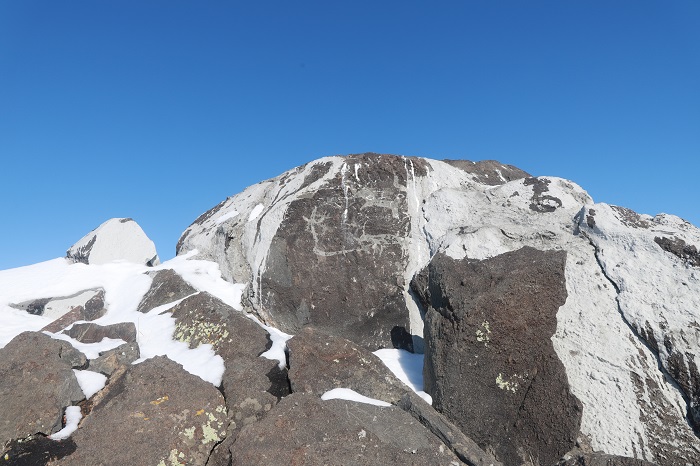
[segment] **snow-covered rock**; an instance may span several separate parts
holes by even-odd
[[[363,154],[320,159],[254,186],[226,200],[200,217],[185,231],[178,244],[179,255],[196,249],[202,257],[217,262],[226,280],[248,284],[241,303],[268,324],[294,334],[307,324],[372,348],[393,346],[422,351],[424,308],[417,304],[408,287],[411,280],[439,251],[454,259],[484,260],[527,246],[541,250],[567,251],[564,272],[567,299],[556,312],[556,330],[551,338],[556,355],[564,366],[570,389],[583,406],[579,439],[595,451],[665,464],[700,464],[700,441],[693,430],[697,425],[700,292],[698,271],[700,238],[696,228],[672,216],[643,217],[621,208],[596,204],[578,184],[556,177],[530,177],[504,165],[443,162],[421,158]]]
[[[87,264],[103,264],[117,260],[122,260],[152,266],[160,263],[154,243],[149,239],[138,224],[130,218],[113,218],[105,222],[82,238],[67,250],[67,258],[75,262],[81,262]]]

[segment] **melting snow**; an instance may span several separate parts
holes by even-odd
[[[78,382],[87,400],[104,387],[107,381],[107,377],[100,373],[87,370],[74,370]]]
[[[326,392],[321,396],[321,400],[341,399],[384,407],[388,407],[392,404],[383,401],[367,397],[358,393],[351,389],[345,388],[337,388]]]
[[[79,406],[68,406],[65,411],[65,420],[66,424],[64,428],[54,434],[48,436],[53,440],[63,440],[69,437],[72,433],[76,431],[78,427],[78,424],[82,418],[81,410]]]

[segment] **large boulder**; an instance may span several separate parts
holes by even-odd
[[[178,274],[174,271],[170,269],[165,269],[147,273],[152,277],[152,282],[149,289],[142,299],[137,308],[139,312],[147,312],[158,306],[174,302],[198,292]]]
[[[302,393],[291,395],[283,399],[268,416],[257,423],[244,427],[232,448],[233,454],[233,464],[242,466],[270,464],[301,465],[348,465],[359,466],[400,464],[460,466],[461,462],[449,449],[410,415],[396,407],[381,407],[344,400],[333,400],[323,401],[316,396]]]
[[[580,424],[582,406],[570,390],[564,366],[558,358],[551,341],[557,325],[556,315],[567,296],[564,272],[567,254],[563,251],[541,251],[527,247],[485,260],[456,260],[439,253],[413,282],[413,288],[427,310],[426,319],[425,389],[433,398],[435,408],[449,417],[484,449],[495,452],[498,460],[506,464],[552,464],[574,447]]]
[[[122,260],[152,266],[160,263],[154,243],[148,238],[141,228],[132,218],[113,218],[105,222],[82,238],[68,249],[66,256],[70,260],[87,264],[103,264],[117,260]]]
[[[697,412],[697,372],[700,337],[696,334],[700,293],[697,285],[698,229],[671,216],[648,217],[593,201],[582,188],[568,180],[552,177],[532,177],[517,169],[496,162],[438,161],[420,158],[365,154],[320,159],[248,188],[203,214],[184,232],[178,244],[178,254],[198,250],[200,258],[217,261],[225,279],[246,285],[242,304],[265,322],[297,335],[306,324],[369,348],[396,346],[423,352],[424,312],[408,287],[411,281],[439,253],[456,260],[485,260],[526,247],[567,252],[564,268],[566,300],[556,311],[556,325],[551,341],[557,359],[563,364],[570,391],[582,404],[580,435],[589,439],[592,450],[611,455],[644,459],[666,465],[700,463],[700,440],[695,433]]]
[[[60,430],[65,408],[75,404],[85,398],[73,370],[75,368],[83,368],[86,364],[86,357],[65,341],[56,340],[42,333],[34,332],[25,332],[18,335],[0,350],[0,421],[0,452],[4,452],[9,441],[16,439],[23,439],[34,434],[50,435]]]
[[[123,376],[108,384],[100,401],[83,420],[78,430],[71,438],[76,446],[75,452],[55,462],[62,466],[112,464],[174,464],[205,465],[214,446],[225,438],[228,423],[225,402],[220,392],[211,384],[187,372],[178,364],[165,357],[159,356],[130,367]]]

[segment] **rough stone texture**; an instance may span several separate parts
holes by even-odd
[[[443,254],[435,255],[428,268],[413,281],[413,288],[428,311],[426,317],[425,390],[432,395],[435,408],[451,419],[484,449],[495,452],[497,459],[506,464],[552,464],[574,446],[580,425],[582,405],[570,391],[565,370],[550,341],[557,327],[556,313],[567,297],[564,271],[567,254],[563,251],[541,251],[527,247],[485,260],[455,260]]]
[[[224,438],[227,425],[226,409],[223,397],[216,387],[184,371],[181,366],[165,357],[159,356],[130,367],[123,376],[109,383],[101,400],[83,420],[77,432],[71,437],[77,447],[74,453],[54,463],[63,466],[72,465],[129,464],[175,464],[204,465],[213,447]]]
[[[289,375],[292,391],[321,395],[327,391],[337,388],[348,388],[368,397],[395,404],[410,389],[395,377],[379,358],[366,349],[343,338],[329,335],[312,327],[305,327],[302,331],[287,342],[289,353]]]
[[[4,451],[9,440],[26,438],[30,435],[39,433],[49,435],[56,432],[62,428],[62,418],[66,407],[85,399],[72,368],[83,368],[87,362],[85,356],[76,350],[67,342],[55,340],[44,334],[36,332],[24,332],[16,337],[0,350],[0,450]]]
[[[154,272],[148,272],[152,277],[152,283],[150,288],[141,301],[137,309],[140,312],[147,312],[158,306],[180,300],[198,291],[190,285],[179,275],[174,271],[170,269],[165,269]]]
[[[317,396],[303,394],[293,394],[283,399],[262,421],[244,427],[233,446],[233,465],[245,466],[263,464],[305,465],[309,466],[332,465],[360,466],[397,464],[408,465],[444,465],[457,466],[461,464],[450,450],[407,413],[396,407],[379,407],[342,400],[321,401]]]
[[[557,466],[652,466],[656,463],[649,462],[645,460],[606,454],[602,453],[585,453],[580,452],[572,454],[568,454],[561,460],[557,464]]]
[[[117,260],[121,260],[153,266],[160,263],[154,244],[146,235],[136,222],[128,218],[113,218],[105,222],[82,238],[67,250],[66,257],[72,261],[87,264],[102,264]]]
[[[470,438],[460,431],[458,427],[437,411],[423,399],[412,392],[406,392],[397,405],[412,416],[434,435],[450,448],[461,461],[470,466],[501,466],[494,456],[484,451]]]
[[[206,292],[201,292],[182,301],[169,310],[177,320],[174,338],[180,341],[188,343],[190,347],[194,348],[202,344],[211,344],[214,350],[218,354],[226,361],[242,355],[257,357],[269,347],[270,343],[268,334],[264,329],[241,313],[217,298]]]
[[[92,323],[75,323],[70,329],[62,332],[83,343],[93,343],[102,341],[104,338],[117,339],[121,339],[128,343],[132,343],[136,342],[137,333],[135,324],[131,322],[124,322],[105,326]]]
[[[371,154],[347,157],[345,164],[332,180],[308,196],[291,202],[270,246],[265,271],[261,278],[258,300],[260,308],[285,332],[296,333],[307,324],[360,343],[372,349],[391,346],[410,348],[413,343],[407,330],[410,324],[404,297],[404,247],[401,239],[411,233],[406,194],[410,176],[402,159]]]
[[[44,330],[56,333],[73,323],[79,320],[84,320],[91,321],[103,316],[106,312],[103,289],[92,289],[90,290],[85,290],[70,296],[41,298],[19,303],[11,303],[10,306],[16,309],[22,310],[33,315],[39,315],[55,320],[50,324],[43,329]]]
[[[476,181],[491,186],[504,184],[510,181],[530,177],[528,173],[512,165],[506,165],[494,160],[479,161],[475,162],[467,160],[443,160],[443,162],[458,168],[474,176]]]
[[[60,441],[53,440],[41,435],[33,435],[25,439],[14,440],[8,445],[7,449],[0,459],[0,463],[4,466],[45,466],[49,461],[58,460],[74,452],[76,447],[74,442],[70,438]]]
[[[93,371],[101,373],[108,376],[112,375],[117,370],[123,367],[127,367],[140,357],[140,351],[137,343],[133,342],[131,343],[126,343],[118,347],[100,354],[98,358],[89,361],[89,369]]]

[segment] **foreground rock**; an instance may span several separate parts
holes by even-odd
[[[67,250],[66,257],[70,260],[87,264],[103,264],[117,260],[122,260],[152,266],[160,263],[154,244],[146,235],[138,224],[130,218],[114,218],[105,222],[82,238]]]
[[[85,417],[79,429],[71,438],[76,446],[75,452],[51,464],[70,465],[128,464],[175,464],[204,465],[215,445],[225,438],[227,425],[225,402],[220,392],[212,385],[188,373],[178,364],[165,357],[156,357],[133,366],[116,382],[111,382],[106,388],[101,400],[89,415]]]
[[[73,405],[85,398],[72,368],[83,368],[87,362],[85,356],[66,342],[53,339],[45,334],[34,332],[24,332],[16,337],[0,350],[0,450],[4,451],[9,441],[15,439],[21,439],[37,433],[47,436],[62,429],[62,418],[66,407]]]
[[[564,273],[566,253],[562,251],[540,251],[526,247],[485,261],[471,260],[457,261],[443,254],[436,255],[426,270],[414,280],[413,288],[426,308],[426,357],[424,370],[426,391],[432,395],[435,408],[449,417],[484,449],[494,451],[503,464],[553,464],[574,446],[579,429],[582,405],[570,391],[565,369],[550,342],[557,326],[556,313],[567,297]]]
[[[282,400],[266,418],[243,429],[233,447],[233,464],[242,466],[270,464],[301,465],[387,465],[392,464],[457,466],[461,464],[457,457],[436,438],[425,430],[422,425],[407,413],[396,407],[381,407],[342,400],[323,401],[315,395],[293,394]]]

